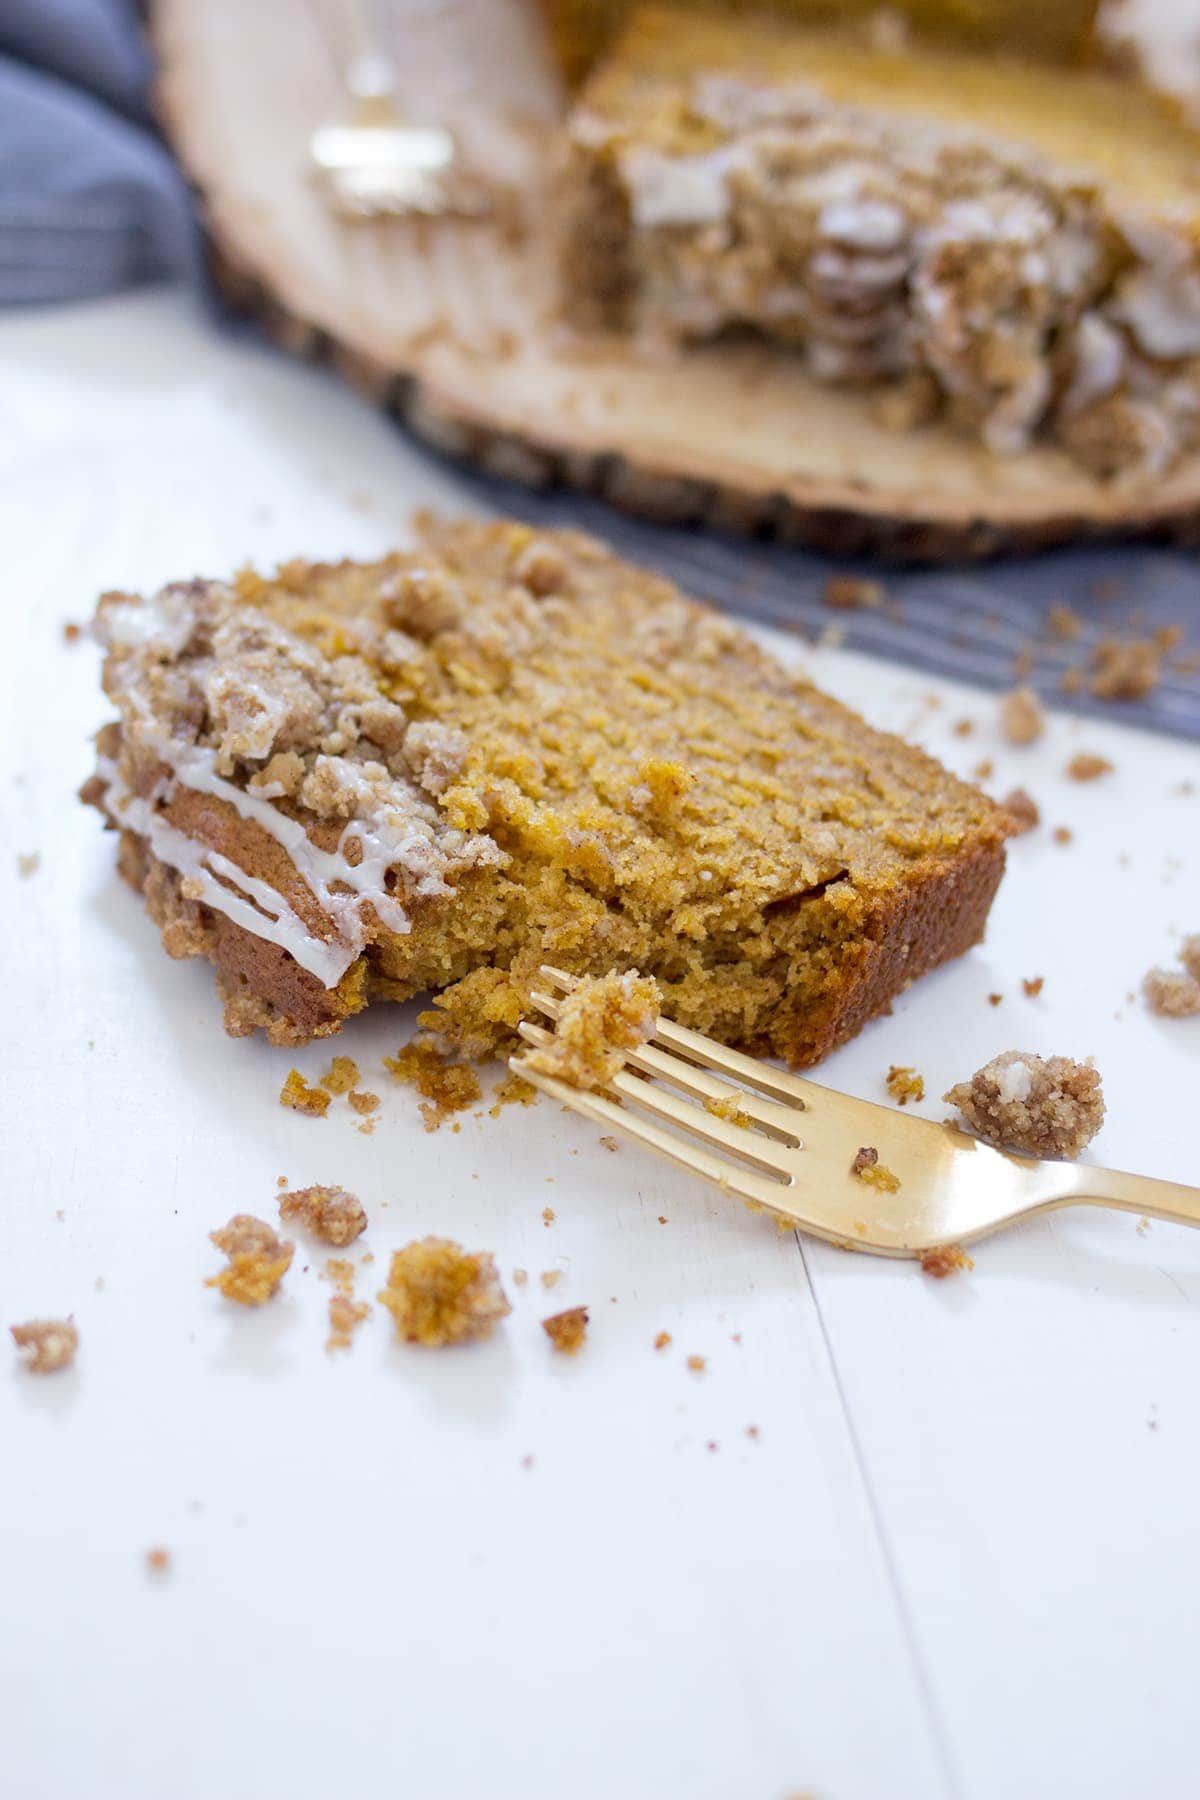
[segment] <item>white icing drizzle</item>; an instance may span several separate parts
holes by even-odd
[[[339,940],[325,942],[315,936],[279,893],[218,853],[170,825],[156,810],[157,801],[168,796],[172,783],[163,783],[148,800],[131,792],[108,759],[98,759],[98,771],[108,784],[103,803],[118,824],[144,838],[157,859],[175,869],[184,879],[188,897],[199,900],[254,935],[278,945],[327,988],[334,987],[358,954],[358,948]],[[235,883],[241,894],[224,885],[228,880]]]

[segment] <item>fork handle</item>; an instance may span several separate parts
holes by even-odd
[[[1071,1203],[1098,1204],[1171,1222],[1200,1226],[1200,1189],[1182,1184],[1111,1170],[1082,1166],[1078,1171],[1079,1182],[1070,1196]]]

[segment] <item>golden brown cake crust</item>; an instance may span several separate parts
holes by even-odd
[[[524,526],[427,524],[423,548],[373,565],[289,566],[271,583],[255,576],[166,590],[149,603],[111,596],[100,607],[107,687],[123,719],[100,735],[100,775],[86,795],[121,831],[121,872],[142,891],[172,956],[206,955],[217,966],[231,1032],[263,1029],[279,1044],[328,1034],[368,1002],[439,989],[432,1022],[474,1056],[510,1042],[536,968],[547,958],[581,975],[635,967],[658,980],[669,1015],[700,1030],[805,1064],[825,1055],[924,971],[978,941],[1003,865],[1008,818],[918,750],[880,733],[776,663],[734,625],[574,533],[534,533]]]

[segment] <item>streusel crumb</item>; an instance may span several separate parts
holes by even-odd
[[[1093,1066],[1062,1057],[1042,1058],[1027,1052],[1009,1051],[993,1059],[966,1082],[957,1084],[944,1095],[945,1100],[956,1107],[984,1140],[1040,1157],[1075,1158],[1093,1138],[1103,1122],[1105,1111],[1100,1075]]]
[[[1105,640],[1096,646],[1091,659],[1090,691],[1099,699],[1130,700],[1145,698],[1159,684],[1162,647],[1153,639],[1136,639],[1127,641]]]
[[[705,1372],[707,1368],[707,1357],[697,1354],[692,1354],[687,1357],[686,1365],[689,1371],[699,1374]]]
[[[651,1040],[657,1027],[661,997],[656,981],[633,970],[584,979],[560,1001],[558,1019],[552,1042],[529,1050],[517,1060],[519,1065],[586,1090],[605,1086],[624,1064],[626,1052]]]
[[[1200,1013],[1200,980],[1186,969],[1172,970],[1153,968],[1145,975],[1142,986],[1143,995],[1151,1011],[1163,1017],[1189,1017]]]
[[[654,1350],[661,1351],[670,1345],[672,1341],[671,1334],[663,1330],[657,1333],[654,1340]]]
[[[347,1097],[349,1105],[354,1112],[360,1115],[368,1115],[374,1113],[379,1107],[381,1103],[378,1095],[368,1091],[351,1091]]]
[[[542,1326],[556,1350],[569,1355],[576,1354],[585,1341],[589,1319],[587,1306],[577,1306],[550,1316],[542,1321]]]
[[[210,1240],[228,1259],[227,1267],[206,1281],[205,1286],[217,1287],[226,1298],[246,1306],[260,1306],[274,1295],[293,1259],[293,1242],[280,1238],[270,1224],[251,1215],[240,1214],[232,1217],[226,1226],[209,1233]]]
[[[392,1254],[387,1286],[377,1296],[393,1317],[399,1338],[428,1346],[441,1346],[486,1337],[510,1309],[491,1253],[469,1253],[450,1240],[430,1236],[413,1242]]]
[[[1035,691],[1026,685],[1012,691],[1002,699],[1000,711],[1000,722],[1004,735],[1011,744],[1020,746],[1029,745],[1041,737],[1045,727],[1045,713],[1041,702]]]
[[[1180,955],[1184,968],[1196,979],[1200,982],[1200,933],[1185,938],[1181,946]]]
[[[79,1346],[79,1333],[71,1317],[65,1320],[39,1319],[10,1327],[11,1335],[18,1349],[28,1352],[25,1366],[29,1372],[39,1374],[51,1373],[69,1367],[74,1361]]]
[[[1037,827],[1041,819],[1040,811],[1035,801],[1022,787],[1013,790],[1001,801],[1001,805],[1014,821],[1017,827],[1016,835],[1024,835]]]
[[[330,1067],[320,1079],[320,1086],[333,1095],[347,1094],[358,1085],[359,1077],[359,1069],[352,1059],[343,1055],[333,1057]]]
[[[538,1091],[535,1086],[520,1076],[510,1071],[497,1085],[494,1096],[494,1102],[489,1111],[489,1116],[494,1118],[499,1117],[502,1110],[507,1105],[518,1104],[526,1107],[534,1104],[538,1096]]]
[[[959,1271],[968,1271],[974,1268],[973,1259],[958,1245],[950,1244],[929,1249],[922,1254],[920,1260],[922,1270],[934,1278],[943,1279]]]
[[[293,1068],[288,1075],[279,1096],[280,1105],[313,1116],[325,1116],[330,1104],[330,1094],[318,1088],[310,1087],[299,1070]]]
[[[417,1037],[401,1048],[395,1057],[383,1057],[384,1064],[396,1080],[414,1086],[423,1099],[420,1109],[427,1132],[436,1131],[446,1118],[473,1105],[482,1097],[482,1089],[476,1072],[464,1063],[452,1062],[430,1039]]]
[[[304,1227],[324,1242],[339,1247],[344,1247],[354,1241],[367,1227],[367,1216],[360,1200],[343,1188],[332,1186],[312,1186],[304,1189],[286,1191],[278,1197],[280,1214],[284,1221]]]
[[[902,1107],[910,1101],[919,1102],[924,1098],[925,1086],[923,1078],[914,1067],[891,1065],[886,1078],[886,1085],[889,1093]]]
[[[1022,988],[1026,997],[1035,998],[1042,992],[1044,985],[1044,977],[1022,978]]]

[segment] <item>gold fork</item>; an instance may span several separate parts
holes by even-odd
[[[1039,1160],[991,1148],[960,1130],[836,1092],[726,1047],[660,1017],[653,1041],[625,1054],[625,1064],[602,1091],[582,1091],[510,1059],[510,1068],[559,1102],[627,1136],[780,1220],[848,1249],[895,1257],[916,1257],[981,1238],[1024,1218],[1072,1204],[1094,1204],[1183,1224],[1200,1225],[1200,1188],[1090,1166]],[[531,994],[535,1006],[554,1021],[561,996],[576,986],[575,978],[543,965],[546,989]],[[853,1171],[863,1149],[877,1153],[873,1166],[899,1178],[895,1193],[885,1193]],[[523,1020],[519,1032],[532,1045],[547,1045],[553,1035],[540,1025]],[[705,1101],[735,1105],[741,1116],[732,1121],[705,1110]]]
[[[410,216],[481,215],[490,210],[491,200],[486,184],[465,169],[454,133],[442,125],[416,126],[405,121],[399,103],[396,67],[387,49],[377,8],[381,0],[344,0],[353,46],[343,69],[343,81],[350,107],[347,119],[317,128],[310,141],[310,166],[335,210],[344,216],[361,219]]]

